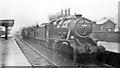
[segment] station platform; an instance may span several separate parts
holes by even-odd
[[[101,45],[105,47],[106,49],[106,50],[117,53],[120,53],[119,49],[120,51],[120,43],[114,42],[109,42],[103,41],[99,41],[98,44],[98,46],[102,46]]]
[[[7,40],[1,39],[0,37],[0,55],[2,55],[2,57],[0,57],[0,62],[3,62],[1,63],[0,63],[0,67],[5,66],[31,66],[30,62],[28,60],[19,47],[14,39],[15,38],[10,38]]]

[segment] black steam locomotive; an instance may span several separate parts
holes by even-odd
[[[84,17],[81,16],[83,15],[73,15],[65,17],[64,17],[57,19],[54,20],[48,23],[41,27],[32,27],[24,28],[21,33],[23,37],[23,38],[30,37],[28,38],[33,38],[37,41],[36,42],[40,43],[41,40],[48,44],[42,46],[46,46],[44,47],[51,49],[61,54],[66,57],[74,60],[74,62],[85,63],[95,63],[99,64],[104,63],[104,54],[103,54],[105,51],[105,47],[101,46],[97,46],[97,44],[90,36],[92,32],[93,28],[92,23],[93,25],[93,21],[90,20]]]

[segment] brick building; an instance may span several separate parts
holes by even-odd
[[[114,32],[116,26],[116,22],[115,24],[111,19],[104,18],[104,19],[97,21],[94,23],[93,24],[93,32]]]

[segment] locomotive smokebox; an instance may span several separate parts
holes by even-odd
[[[80,37],[87,37],[92,33],[92,29],[93,30],[91,21],[85,18],[82,18],[80,19],[76,22],[74,30],[76,35]]]

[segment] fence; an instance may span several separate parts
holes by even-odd
[[[119,40],[120,36],[120,32],[93,32],[91,36],[93,39],[97,39],[102,41],[115,42],[119,42],[120,44],[120,38]]]

